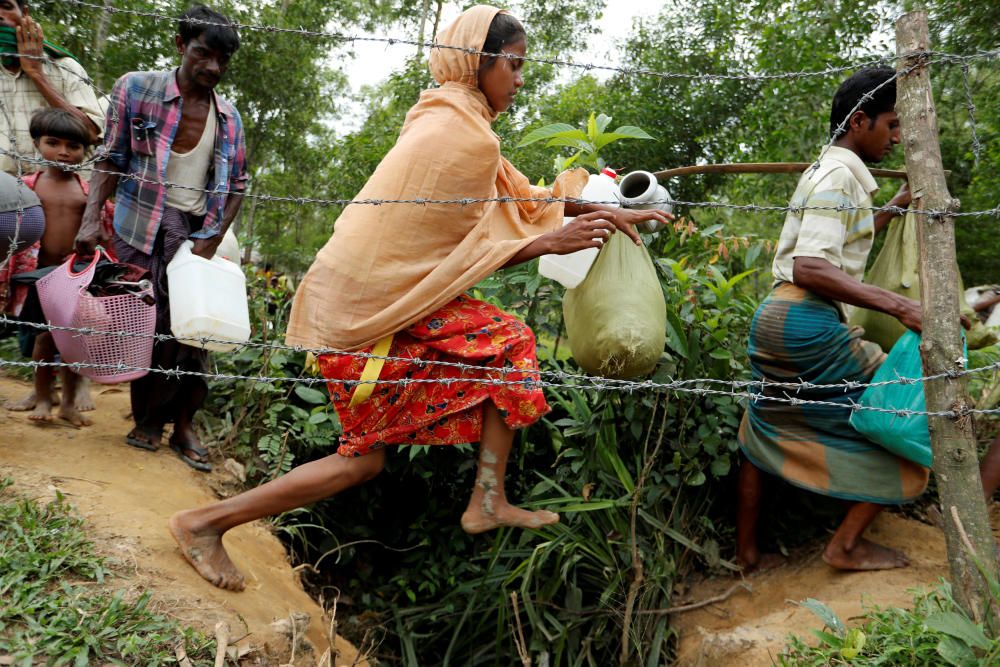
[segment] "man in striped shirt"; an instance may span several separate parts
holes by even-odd
[[[767,566],[776,560],[759,552],[756,534],[763,470],[799,487],[851,502],[847,514],[823,552],[824,561],[837,570],[872,570],[907,566],[905,554],[864,539],[863,533],[885,505],[899,504],[920,495],[927,484],[928,469],[895,455],[860,435],[849,423],[852,405],[863,389],[851,389],[845,382],[868,383],[886,356],[878,345],[862,339],[862,329],[846,325],[847,306],[873,309],[893,316],[909,329],[921,331],[920,303],[861,281],[875,234],[885,228],[893,214],[871,211],[877,186],[865,163],[880,163],[902,139],[895,109],[895,73],[890,67],[860,70],[841,85],[833,101],[830,124],[834,144],[801,177],[784,224],[772,270],[776,284],[755,313],[748,348],[754,379],[775,382],[808,382],[837,388],[805,387],[792,395],[804,403],[790,403],[784,389],[760,389],[761,399],[749,403],[738,436],[744,458],[740,471],[737,558],[747,571]],[[889,204],[903,209],[910,205],[910,194],[905,185]]]
[[[239,211],[247,177],[242,119],[234,106],[214,91],[239,45],[239,35],[227,17],[198,4],[180,16],[179,34],[175,38],[181,61],[180,68],[165,72],[135,72],[124,75],[115,84],[107,117],[104,143],[99,150],[103,158],[94,171],[87,208],[77,240],[78,253],[91,254],[103,239],[99,223],[100,207],[113,193],[116,197],[113,244],[120,260],[149,269],[157,300],[157,333],[171,334],[166,268],[180,246],[191,238],[194,254],[210,259]],[[157,450],[166,423],[175,423],[169,444],[187,464],[199,470],[211,470],[192,422],[207,395],[207,385],[200,376],[173,377],[154,372],[130,384],[135,427],[126,437],[127,444],[149,450]],[[201,372],[207,371],[207,352],[169,340],[155,342],[152,367]]]

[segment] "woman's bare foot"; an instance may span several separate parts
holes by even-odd
[[[876,544],[864,538],[860,538],[854,548],[849,550],[845,549],[843,545],[831,542],[824,551],[822,560],[832,567],[843,570],[880,570],[907,567],[910,563],[905,554],[896,550]]]
[[[529,511],[511,505],[504,501],[493,500],[489,508],[485,507],[486,503],[478,503],[478,507],[472,502],[461,518],[461,525],[464,531],[470,534],[477,534],[489,531],[504,526],[534,529],[558,523],[560,518],[558,514],[546,510]]]
[[[97,408],[91,394],[90,385],[90,379],[83,377],[79,377],[77,384],[74,399],[74,404],[77,411],[82,412],[92,411]]]
[[[51,414],[52,408],[52,404],[50,400],[37,399],[36,402],[35,407],[28,416],[28,419],[37,422],[55,422],[55,416]]]
[[[191,509],[177,513],[170,517],[168,526],[172,535],[179,546],[184,557],[205,580],[220,588],[235,591],[242,591],[246,586],[245,580],[229,558],[221,540],[221,534],[213,531],[193,530],[191,518],[194,513]]]
[[[58,412],[59,417],[69,422],[76,427],[90,426],[93,422],[88,418],[82,415],[75,406],[64,401]]]

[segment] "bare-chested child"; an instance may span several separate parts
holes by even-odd
[[[88,184],[76,173],[51,165],[42,171],[23,178],[25,182],[39,196],[46,218],[46,228],[37,248],[39,268],[62,264],[74,249],[74,241],[81,224],[87,198]],[[74,165],[83,162],[90,135],[87,127],[75,116],[61,109],[48,108],[34,112],[30,124],[30,133],[39,155],[46,160]],[[91,421],[81,413],[94,408],[86,380],[67,368],[60,370],[62,383],[62,397],[57,415],[77,427],[90,425]],[[57,418],[51,413],[57,396],[53,386],[56,373],[53,367],[38,367],[35,372],[33,393],[21,401],[6,405],[11,410],[32,410],[29,419],[40,422],[51,422]],[[51,333],[41,332],[35,338],[32,357],[34,361],[54,361],[57,352]]]

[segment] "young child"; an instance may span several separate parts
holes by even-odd
[[[38,195],[45,213],[46,227],[41,240],[26,251],[21,270],[32,270],[36,267],[24,268],[34,259],[38,268],[62,264],[73,251],[75,238],[81,224],[89,190],[87,182],[75,172],[66,171],[57,166],[46,166],[44,170],[25,177],[23,182]],[[84,159],[89,140],[89,132],[82,122],[71,114],[61,109],[49,108],[34,112],[30,124],[30,135],[42,159],[69,164],[80,164]],[[62,393],[58,416],[78,427],[90,425],[91,421],[80,413],[94,409],[87,381],[64,367],[61,371]],[[41,422],[53,422],[52,408],[56,401],[53,386],[55,368],[38,367],[34,379],[34,392],[22,401],[6,405],[11,410],[32,410],[29,419]],[[36,361],[53,361],[57,352],[51,333],[41,332],[35,338],[32,359]],[[103,224],[108,235],[113,217],[113,206],[107,203],[103,215]],[[24,318],[31,319],[30,313],[23,313]]]

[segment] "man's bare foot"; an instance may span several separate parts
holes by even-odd
[[[9,410],[13,411],[24,412],[33,410],[36,406],[37,400],[36,395],[33,389],[29,395],[18,401],[11,400],[4,403],[4,407]],[[59,400],[58,393],[53,391],[50,400],[50,405],[59,405]]]
[[[194,513],[191,509],[173,514],[169,520],[169,530],[180,548],[183,556],[202,577],[217,587],[234,591],[242,591],[246,586],[245,580],[229,558],[221,540],[221,534],[213,531],[194,531],[191,526],[191,518]]]
[[[757,552],[753,554],[737,555],[736,562],[741,566],[743,575],[759,574],[776,568],[785,564],[787,560],[784,556],[778,553],[762,553]]]
[[[52,408],[51,402],[47,400],[38,399],[34,409],[28,416],[29,420],[37,422],[55,422],[55,416],[51,414]]]
[[[92,411],[97,408],[91,394],[90,383],[90,379],[81,376],[78,380],[74,400],[74,404],[77,411],[82,412]]]
[[[861,537],[854,548],[848,551],[842,545],[831,542],[824,551],[822,560],[832,567],[844,570],[880,570],[907,567],[910,563],[905,554],[896,550],[876,544]]]
[[[461,518],[461,525],[464,531],[470,534],[477,534],[489,531],[504,526],[534,529],[558,523],[560,518],[558,514],[546,510],[530,511],[513,506],[508,503],[494,500],[490,511],[482,507],[476,508],[472,503]]]
[[[58,414],[59,417],[69,422],[76,427],[90,426],[93,422],[88,418],[82,415],[75,406],[65,401],[60,407]]]

